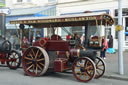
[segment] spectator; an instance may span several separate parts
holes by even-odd
[[[108,47],[108,43],[104,35],[102,38],[102,48],[100,53],[100,57],[104,59],[106,59],[106,54],[105,56],[106,52],[106,51]]]
[[[12,34],[9,40],[11,43],[13,49],[14,47],[14,38]]]
[[[69,33],[66,37],[66,40],[70,40],[71,39],[71,35]]]
[[[114,36],[110,35],[108,45],[107,53],[115,53],[115,51],[113,47],[113,37]]]
[[[85,34],[83,34],[80,39],[81,39],[81,43],[84,47],[85,45]]]

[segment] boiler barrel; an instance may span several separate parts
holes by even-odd
[[[89,50],[84,50],[76,49],[72,48],[74,49],[70,49],[70,56],[72,57],[76,56],[81,57],[89,57],[90,58],[94,61],[95,61],[97,53],[96,51],[88,49]]]
[[[86,56],[90,58],[94,61],[95,61],[97,53],[97,52],[92,50],[88,50],[84,51],[85,50],[80,50],[80,56],[84,56],[82,57]]]
[[[2,39],[0,39],[0,52],[6,52],[7,53],[11,51],[11,45],[10,41]]]

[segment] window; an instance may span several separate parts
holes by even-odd
[[[116,17],[114,21],[115,21],[115,26],[118,25],[118,19]],[[118,39],[118,31],[116,31],[115,35],[115,39]]]
[[[109,36],[112,35],[111,32],[111,27],[107,27],[109,28],[105,28],[105,34],[107,37],[108,40],[109,38]]]
[[[23,2],[23,0],[17,0],[17,2]]]
[[[57,0],[48,0],[48,2],[55,2]]]
[[[27,2],[31,2],[33,0],[27,0]]]

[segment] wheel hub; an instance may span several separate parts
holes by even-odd
[[[85,72],[85,71],[84,67],[81,67],[80,70],[81,72]]]
[[[36,63],[36,59],[33,59],[32,62],[34,65]]]

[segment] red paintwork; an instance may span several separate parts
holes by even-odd
[[[6,57],[6,53],[0,53],[0,60],[2,64],[6,64],[5,63],[6,59],[5,61]]]
[[[57,58],[54,62],[54,71],[57,72],[62,72],[67,69],[68,69],[67,64],[68,59],[66,58]]]
[[[69,51],[69,42],[68,41],[58,40],[48,40],[46,44],[46,50],[51,51]]]
[[[39,43],[39,41],[37,41],[33,43],[32,46],[37,46],[41,47]]]
[[[0,58],[1,64],[5,64],[5,62],[13,61],[14,62],[17,60],[15,59],[9,59],[5,58],[7,57],[6,53],[0,53]]]
[[[57,53],[58,58],[67,58],[66,51],[58,51],[58,55]],[[67,50],[67,52],[68,52],[68,51]]]
[[[28,47],[29,49],[29,45],[26,43],[22,43],[21,48],[22,46],[22,52],[23,54]]]

